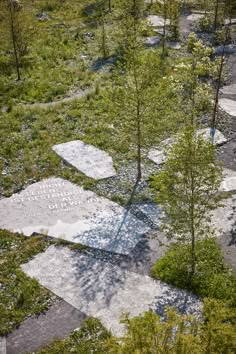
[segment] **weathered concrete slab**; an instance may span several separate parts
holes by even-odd
[[[173,41],[169,41],[168,40],[167,45],[170,49],[179,50],[181,49],[181,43],[179,42]]]
[[[4,337],[0,337],[0,354],[7,354],[6,349],[6,338]]]
[[[106,198],[100,197],[94,193],[60,178],[49,178],[28,187],[20,193],[14,195],[9,198],[0,200],[0,228],[24,233],[27,237],[34,233],[44,233],[50,236],[64,239],[71,242],[80,243],[88,246],[113,252],[128,254],[146,232],[150,230],[149,226],[145,224],[124,208]]]
[[[154,15],[149,15],[148,17],[148,21],[149,21],[151,26],[156,27],[163,27],[165,23],[164,22],[164,18],[160,16]],[[170,20],[168,18],[166,21],[166,25],[169,25],[170,24]]]
[[[220,189],[222,191],[236,191],[236,171],[231,170],[227,169],[224,169],[223,174],[224,172],[224,178],[221,184]]]
[[[219,46],[215,48],[215,54],[220,55],[224,52],[226,54],[235,54],[236,52],[236,45],[232,44],[230,44],[223,47],[224,46]]]
[[[188,16],[187,16],[186,20],[187,18],[187,21],[195,22],[199,20],[205,16],[204,14],[195,13],[193,14],[192,14]]]
[[[227,140],[223,134],[218,130],[216,128],[214,136],[214,144],[218,146],[219,146],[226,143],[227,141]],[[204,129],[199,129],[197,133],[202,136],[205,140],[211,140],[212,138],[211,133],[211,129],[209,128],[202,128]]]
[[[127,271],[123,271],[120,267],[112,265],[96,259],[88,255],[80,254],[65,247],[58,247],[50,246],[46,252],[38,255],[27,264],[23,265],[22,268],[28,275],[37,279],[40,283],[79,310],[90,316],[99,318],[106,327],[111,330],[116,335],[121,335],[124,329],[119,322],[121,315],[128,312],[131,317],[139,314],[150,309],[154,309],[157,313],[162,314],[165,306],[173,305],[181,311],[191,313],[199,312],[200,303],[196,297],[184,291],[169,286],[159,281],[155,281],[148,276],[144,276]]]
[[[221,89],[221,93],[225,95],[236,95],[236,84],[232,84],[232,85],[225,86]]]
[[[154,47],[160,44],[160,37],[158,36],[153,36],[151,37],[147,37],[145,40],[145,45],[149,47]]]
[[[15,330],[7,336],[7,354],[23,354],[36,351],[40,348],[49,344],[56,340],[63,339],[69,335],[74,330],[79,328],[86,317],[87,316],[61,299],[50,307],[48,311],[36,317],[31,317],[27,319]]]
[[[91,145],[85,143],[79,140],[76,140],[65,143],[53,146],[53,150],[60,156],[69,164],[75,167],[82,172],[88,176],[95,179],[101,179],[110,177],[116,175],[116,172],[113,165],[112,157],[107,153]]]
[[[236,101],[230,100],[231,99],[222,98],[219,100],[219,104],[222,109],[223,110],[227,113],[233,117],[236,117]]]
[[[224,206],[220,207],[213,211],[212,216],[213,214],[212,221],[212,226],[216,228],[217,229],[216,236],[220,236],[225,233],[229,233],[231,234],[236,231],[234,231],[236,227],[236,197],[234,196],[232,197],[227,199],[223,201]]]
[[[159,165],[165,163],[166,159],[166,155],[165,151],[166,147],[170,147],[174,143],[175,139],[173,138],[168,138],[162,142],[158,148],[154,148],[150,150],[148,154],[148,158],[154,162]],[[223,144],[227,142],[227,140],[224,136],[220,131],[216,129],[215,131],[214,138],[214,144],[218,146]],[[205,128],[197,130],[197,134],[202,136],[204,139],[208,140],[212,139],[211,135],[211,131],[210,128]]]

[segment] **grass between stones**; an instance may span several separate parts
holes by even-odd
[[[38,253],[43,251],[49,243],[44,236],[36,236],[28,238],[20,234],[13,234],[7,231],[0,230],[0,263],[1,267],[0,280],[0,336],[4,335],[11,331],[14,327],[18,325],[27,317],[33,315],[38,314],[47,309],[53,298],[49,292],[45,288],[41,287],[37,281],[26,276],[19,268],[20,264],[26,262],[32,257]]]
[[[185,245],[178,243],[171,244],[168,250],[164,256],[154,264],[151,275],[155,278],[180,288],[186,289],[201,296],[225,301],[235,308],[236,304],[236,277],[225,263],[224,258],[219,246],[213,238],[197,241],[196,246],[196,254],[197,266],[195,276],[191,278],[191,249],[190,245]]]

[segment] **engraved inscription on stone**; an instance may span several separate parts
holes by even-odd
[[[149,231],[149,226],[138,219],[124,208],[115,203],[92,192],[84,189],[60,178],[50,178],[34,184],[33,184],[20,193],[12,195],[12,197],[0,200],[0,228],[24,233],[27,237],[35,233],[42,233],[53,237],[60,238],[70,241],[113,252],[128,254],[144,234]]]

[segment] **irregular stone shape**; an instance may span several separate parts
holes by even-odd
[[[86,315],[82,313],[64,301],[63,300],[59,300],[50,307],[49,310],[38,316],[28,318],[16,329],[7,336],[7,354],[22,354],[34,352],[40,348],[49,344],[56,340],[63,339],[73,331],[79,328],[86,317]]]
[[[66,162],[75,167],[89,177],[96,179],[102,179],[117,175],[113,165],[112,157],[107,153],[91,145],[85,143],[79,140],[76,140],[65,143],[53,146],[53,150],[66,161]]]
[[[229,198],[223,201],[224,206],[223,207],[219,207],[212,212],[212,226],[217,229],[216,230],[216,236],[220,236],[225,233],[235,234],[236,222],[236,199],[234,195],[232,198]]]
[[[188,16],[187,16],[186,20],[187,18],[187,21],[191,21],[194,22],[199,20],[204,17],[204,14],[194,13],[196,14],[192,14]]]
[[[215,131],[214,138],[214,144],[218,146],[226,143],[227,141],[227,140],[224,136],[220,131],[216,129]],[[202,128],[204,129],[199,129],[197,133],[207,140],[209,139],[210,141],[212,138],[211,133],[211,129],[209,128]]]
[[[181,49],[181,45],[180,42],[170,41],[168,43],[167,41],[167,46],[171,49],[179,50]]]
[[[236,84],[232,84],[232,85],[225,86],[221,89],[221,93],[225,95],[236,95]]]
[[[151,26],[156,27],[163,27],[164,25],[164,18],[160,16],[154,15],[149,15],[148,18],[149,23],[150,21]],[[166,25],[170,25],[170,21],[168,18],[166,21]]]
[[[91,256],[72,251],[65,247],[58,247],[50,246],[45,252],[38,255],[27,264],[22,265],[22,269],[29,276],[37,279],[42,285],[62,298],[74,307],[90,316],[99,318],[105,326],[118,336],[123,334],[124,328],[119,322],[122,314],[127,312],[132,317],[150,309],[151,309],[162,315],[164,310],[165,306],[174,306],[181,311],[187,313],[198,313],[201,305],[197,298],[191,294],[179,289],[177,289],[159,281],[156,281],[149,277],[123,270],[119,267],[96,259]]]
[[[4,337],[0,337],[0,354],[7,354],[6,349],[6,338]]]
[[[168,145],[170,147],[174,142],[174,138],[168,138],[161,143],[158,149],[151,149],[149,153],[148,154],[148,158],[154,162],[159,165],[165,163],[166,159],[165,149]],[[216,129],[214,137],[214,144],[217,145],[221,145],[227,142],[227,140],[224,136],[220,131]],[[199,129],[197,132],[198,135],[202,135],[206,140],[211,138],[210,132],[210,128],[202,128],[204,129]]]
[[[157,33],[158,34],[163,36],[164,34],[164,28],[153,28],[153,31]],[[165,34],[166,36],[170,36],[171,32],[166,29]]]
[[[160,38],[158,36],[154,36],[152,37],[147,37],[145,40],[145,42],[146,46],[151,47],[152,47],[156,46],[160,44]]]
[[[222,98],[219,100],[219,104],[222,109],[223,110],[231,116],[236,117],[236,101],[230,100],[231,99]]]
[[[142,236],[150,230],[150,227],[138,219],[124,208],[106,198],[100,197],[94,193],[60,178],[50,178],[34,184],[21,192],[10,197],[0,200],[0,229],[7,229],[16,232],[21,232],[28,237],[34,233],[44,233],[50,236],[67,240],[72,242],[79,243],[92,247],[122,254],[128,254],[131,250],[138,243]]]
[[[232,170],[226,169],[225,168],[223,172],[224,174],[224,178],[221,184],[220,189],[222,191],[236,191],[236,172]]]
[[[225,54],[235,54],[236,52],[236,45],[230,44],[228,45],[226,45],[225,48],[223,46],[219,46],[215,48],[215,54],[220,55],[223,53],[223,50]]]
[[[148,158],[154,162],[158,165],[163,165],[161,164],[165,163],[166,159],[166,155],[164,151],[162,150],[155,149],[151,149],[149,153],[148,154]]]

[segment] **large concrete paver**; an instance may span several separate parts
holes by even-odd
[[[117,335],[122,335],[123,331],[123,326],[119,323],[122,313],[130,313],[130,316],[134,316],[150,309],[155,310],[159,315],[163,313],[165,306],[171,305],[177,307],[180,311],[185,312],[194,313],[199,312],[200,304],[199,300],[194,296],[184,291],[171,287],[164,283],[156,281],[149,277],[123,270],[119,267],[96,259],[91,256],[72,251],[65,247],[60,247],[50,246],[45,252],[38,255],[28,263],[22,266],[22,269],[30,276],[35,278],[44,286],[79,310],[88,315],[99,318],[105,326]]]
[[[74,308],[63,300],[59,300],[50,307],[48,311],[36,317],[31,317],[27,319],[15,330],[7,336],[7,354],[22,354],[35,351],[41,347],[45,346],[58,339],[63,339],[71,333],[74,330],[79,328],[86,316],[78,310]]]

